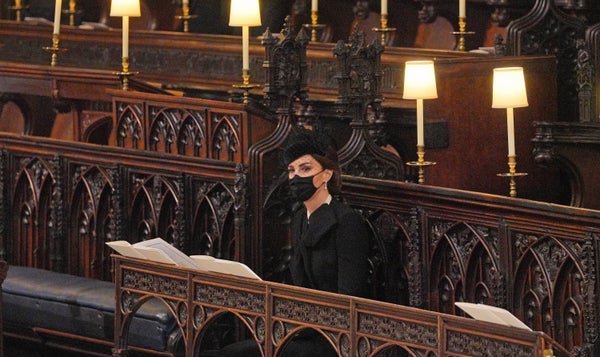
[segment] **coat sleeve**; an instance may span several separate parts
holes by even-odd
[[[368,260],[370,249],[369,236],[367,224],[359,214],[353,211],[349,211],[340,218],[336,238],[336,244],[338,259],[338,292],[342,294],[363,297],[367,297],[368,289],[367,280],[368,282],[369,266]]]

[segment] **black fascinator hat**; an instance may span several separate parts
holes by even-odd
[[[326,134],[306,129],[302,127],[298,127],[293,130],[283,151],[282,159],[284,164],[287,165],[298,158],[305,155],[311,155],[317,159],[320,163],[319,157],[324,158],[332,162],[333,165],[337,166],[338,160],[336,147],[332,139]]]

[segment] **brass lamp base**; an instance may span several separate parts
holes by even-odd
[[[509,184],[509,195],[514,198],[517,197],[516,180],[518,177],[522,177],[528,175],[527,173],[520,173],[516,172],[516,156],[508,156],[508,160],[509,172],[507,173],[498,173],[497,176],[502,177],[506,177],[510,179]]]
[[[130,72],[129,69],[129,58],[127,57],[123,57],[122,60],[122,71],[118,72],[112,72],[119,77],[121,84],[123,90],[129,90],[129,78],[140,73],[138,72]]]
[[[317,39],[317,31],[323,29],[327,26],[324,24],[319,24],[318,21],[318,11],[315,11],[311,10],[311,24],[303,24],[303,27],[311,29],[311,41],[316,43]]]
[[[183,32],[187,33],[188,31],[189,33],[189,21],[197,17],[197,15],[192,15],[189,14],[185,15],[181,15],[175,16],[175,18],[182,21],[183,23]]]
[[[249,70],[245,69],[243,71],[243,83],[241,84],[237,84],[231,85],[235,88],[240,89],[243,91],[243,103],[248,105],[249,101],[249,91],[260,86],[259,84],[251,84],[249,80],[250,76],[249,74]]]
[[[381,44],[382,46],[386,46],[388,33],[395,32],[397,28],[389,27],[387,26],[388,22],[387,14],[382,14],[381,17],[381,27],[379,28],[372,28],[373,31],[382,33],[381,34]]]
[[[56,66],[58,63],[58,54],[67,50],[67,49],[59,47],[59,42],[60,42],[58,34],[53,34],[52,41],[52,47],[46,46],[41,48],[44,50],[51,53],[51,66]]]
[[[476,33],[472,31],[466,31],[466,18],[464,17],[459,17],[459,31],[455,31],[451,33],[458,37],[458,41],[457,50],[462,51],[466,51],[466,41],[465,36],[469,35],[473,35]]]
[[[417,152],[418,160],[414,161],[406,162],[406,165],[411,166],[418,167],[418,184],[425,184],[425,168],[436,165],[436,162],[428,161],[424,161],[424,146],[417,146]]]

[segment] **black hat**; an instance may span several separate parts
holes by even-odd
[[[333,140],[328,136],[322,133],[306,129],[302,127],[299,127],[294,129],[289,137],[287,145],[284,149],[282,157],[284,164],[287,165],[298,158],[305,155],[312,155],[319,161],[319,157],[321,157],[329,160],[336,165],[338,160],[337,153]]]

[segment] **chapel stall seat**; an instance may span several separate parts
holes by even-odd
[[[103,351],[109,356],[114,339],[114,326],[115,288],[113,283],[28,267],[11,266],[3,285],[4,332],[6,336],[18,339],[27,339],[39,342],[43,345],[55,347],[56,345],[65,350],[82,350],[91,349],[89,353]],[[133,350],[149,355],[174,356],[179,339],[179,334],[174,316],[169,311],[165,305],[156,299],[152,299],[142,305],[131,323],[129,339]]]

